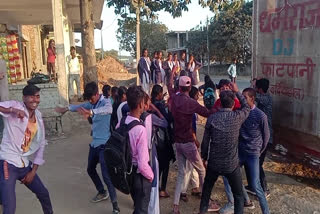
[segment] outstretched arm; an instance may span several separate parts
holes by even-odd
[[[23,119],[26,115],[24,111],[14,107],[17,106],[18,102],[16,101],[6,101],[4,102],[0,102],[0,115],[2,115],[4,117],[9,117],[11,115],[16,115],[17,118]]]

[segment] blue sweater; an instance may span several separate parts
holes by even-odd
[[[239,152],[252,155],[256,155],[260,156],[260,155],[264,150],[266,147],[270,137],[270,134],[268,124],[268,119],[266,115],[259,109],[255,107],[250,111],[250,113],[248,117],[242,125],[240,130],[239,143]]]
[[[91,146],[95,148],[99,146],[104,145],[108,140],[111,134],[110,131],[110,122],[112,110],[112,106],[111,101],[110,99],[106,99],[102,96],[100,96],[100,98],[97,103],[93,106],[90,102],[86,102],[82,104],[78,105],[70,105],[69,108],[70,111],[74,112],[78,109],[82,107],[89,110],[93,110],[94,114],[92,118],[92,137],[93,139],[91,143]]]

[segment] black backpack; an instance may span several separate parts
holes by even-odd
[[[118,128],[112,132],[111,136],[105,145],[104,156],[110,177],[113,184],[116,189],[125,194],[130,194],[131,179],[130,176],[132,172],[132,156],[129,136],[128,134],[130,130],[134,127],[138,125],[143,125],[143,122],[135,120],[129,123],[130,124],[125,124],[126,117],[123,117]]]
[[[214,89],[213,89],[209,87],[209,88],[206,89],[204,93],[203,99],[205,107],[210,110],[214,105],[215,101]]]

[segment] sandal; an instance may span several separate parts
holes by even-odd
[[[185,202],[188,202],[188,197],[186,193],[181,193],[180,195],[180,199]]]
[[[168,198],[171,196],[165,191],[160,191],[159,196],[159,197],[164,198]]]
[[[198,188],[193,188],[191,194],[193,196],[201,196],[201,190],[200,192]]]

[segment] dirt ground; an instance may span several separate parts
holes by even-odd
[[[133,72],[129,72],[121,63],[112,57],[108,56],[104,58],[106,59],[100,60],[102,61],[97,62],[97,67],[99,86],[100,90],[102,89],[103,85],[108,84],[112,86],[128,86],[133,84],[136,83],[136,76]],[[81,89],[83,92],[83,73],[81,72],[80,77],[81,84]]]
[[[320,214],[320,178],[319,173],[305,167],[300,164],[293,163],[276,153],[270,152],[264,166],[265,168],[268,185],[271,192],[271,195],[268,200],[270,210],[272,214]],[[168,191],[171,197],[167,199],[161,199],[161,213],[168,214],[171,212],[174,193],[177,170],[176,162],[174,163],[171,168],[169,176]],[[192,214],[198,212],[200,201],[197,197],[191,196],[189,188],[189,201],[186,203],[181,200],[180,205],[181,213],[186,214]],[[220,177],[212,192],[212,198],[218,201],[223,206],[227,201],[222,180]],[[245,210],[245,213],[250,214],[261,214],[259,203],[254,196],[249,196],[254,202],[256,208],[253,210]],[[203,131],[203,125],[198,123],[198,140],[202,139]],[[244,172],[243,174],[243,182],[246,183]]]
[[[268,201],[271,213],[276,214],[320,214],[320,173],[293,161],[273,151],[268,154],[268,158],[264,165],[271,195]],[[127,71],[119,62],[109,57],[98,63],[98,73],[100,85],[107,84],[119,86],[123,85],[128,86],[136,82],[136,77],[134,73]],[[177,167],[175,162],[171,168],[169,176],[168,187],[168,191],[171,197],[167,199],[160,199],[161,213],[167,214],[171,213],[177,172]],[[181,213],[186,214],[192,214],[197,212],[200,204],[200,199],[189,194],[189,203],[181,202],[180,205]],[[212,198],[216,200],[222,205],[226,204],[226,199],[222,179],[219,179],[216,184],[212,192]],[[261,213],[259,203],[255,197],[251,197],[255,204],[255,210],[246,210],[245,213],[256,214]],[[203,126],[207,120],[200,118],[198,126],[199,131],[198,137],[201,143],[203,131]],[[249,85],[249,77],[244,77],[248,83],[242,85]],[[244,183],[246,183],[244,172],[243,174]],[[217,77],[212,77],[217,79]]]

